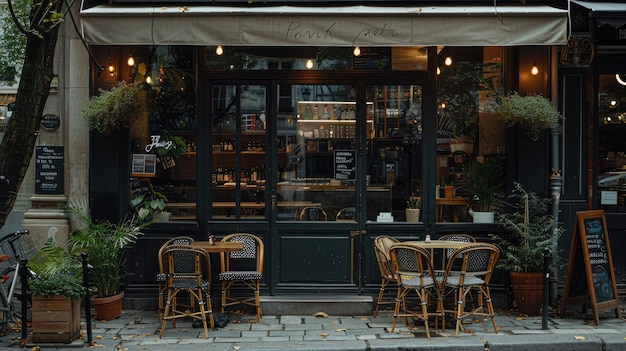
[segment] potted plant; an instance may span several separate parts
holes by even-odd
[[[554,128],[558,126],[561,115],[551,103],[549,100],[540,95],[530,95],[522,96],[515,92],[503,97],[498,108],[498,112],[505,122],[510,126],[518,124],[527,129],[529,135],[532,140],[537,140],[543,130]]]
[[[409,222],[419,222],[421,207],[420,199],[421,198],[412,196],[407,200],[406,207],[406,221]]]
[[[81,227],[71,233],[68,239],[68,245],[73,253],[86,252],[91,268],[88,275],[93,294],[92,303],[99,319],[108,320],[118,318],[121,314],[121,304],[124,294],[121,289],[125,275],[123,270],[124,266],[124,251],[127,246],[136,242],[138,238],[142,234],[141,230],[147,226],[150,222],[142,222],[135,216],[124,218],[117,224],[112,223],[107,220],[96,222],[92,219],[88,207],[74,204],[68,208],[69,213],[76,219]]]
[[[85,109],[81,112],[82,116],[89,122],[91,130],[106,134],[117,131],[130,126],[132,120],[139,117],[143,113],[147,113],[148,107],[146,92],[130,84],[123,81],[119,81],[109,90],[99,89],[100,95],[92,97]]]
[[[495,215],[492,206],[499,193],[502,193],[505,183],[505,177],[504,179],[505,169],[499,159],[491,157],[489,158],[480,157],[463,166],[463,173],[462,184],[465,189],[473,198],[473,206],[470,211],[475,223],[493,223]]]
[[[130,205],[137,210],[138,219],[142,221],[147,221],[151,220],[155,222],[160,222],[169,221],[171,213],[167,212],[165,209],[165,205],[168,200],[164,194],[154,191],[154,198],[144,201],[146,195],[141,195],[132,199]]]
[[[557,226],[557,233],[554,233],[554,220],[548,211],[550,203],[550,199],[540,197],[535,193],[524,189],[521,184],[515,183],[513,189],[507,198],[507,211],[499,215],[499,221],[508,231],[508,236],[504,237],[496,234],[491,235],[501,248],[502,252],[497,267],[509,272],[511,279],[515,300],[520,313],[528,315],[538,315],[540,311],[543,292],[543,257],[545,248],[550,248],[549,257],[549,266],[551,273],[557,270],[559,263],[559,254],[554,246],[555,240],[554,235],[560,235],[563,229]]]
[[[71,254],[56,245],[53,239],[49,238],[44,245],[28,263],[28,267],[35,273],[29,280],[29,288],[32,295],[32,318],[33,342],[56,342],[69,343],[79,338],[80,334],[80,299],[86,294],[82,278],[82,268],[80,258],[76,255]]]
[[[454,194],[454,190],[455,186],[453,181],[446,178],[447,177],[442,177],[441,179],[440,188],[443,189],[444,197],[445,198],[452,198]]]

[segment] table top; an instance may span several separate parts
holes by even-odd
[[[456,241],[442,240],[432,240],[428,241],[407,241],[401,243],[418,246],[425,249],[456,249],[467,245],[472,243]]]
[[[321,203],[314,202],[308,201],[287,201],[283,202],[278,202],[277,205],[279,207],[296,207],[317,206],[321,206]],[[240,208],[262,208],[266,207],[265,201],[261,202],[240,202]],[[164,206],[167,208],[195,208],[197,203],[168,203]],[[235,202],[213,202],[212,205],[213,208],[234,208],[236,204]]]
[[[190,244],[190,246],[195,248],[199,248],[209,253],[218,252],[224,252],[239,251],[243,249],[243,242],[239,241],[228,241],[224,242],[220,241],[216,241],[212,244],[208,241],[195,241]]]

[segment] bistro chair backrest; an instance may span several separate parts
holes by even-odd
[[[381,235],[382,236],[377,236],[374,240],[374,245],[380,249],[384,254],[387,260],[390,260],[390,257],[389,252],[391,247],[395,244],[399,243],[399,240],[389,236]]]
[[[453,255],[453,259],[448,262],[447,273],[454,272],[455,275],[460,274],[461,278],[460,285],[464,285],[464,278],[471,277],[479,278],[484,284],[488,284],[492,275],[500,255],[500,249],[495,245],[488,243],[472,243],[456,250]],[[454,260],[462,259],[461,267],[458,272],[454,267]]]
[[[392,269],[397,281],[400,285],[404,284],[406,280],[411,281],[411,285],[415,284],[417,279],[419,279],[419,285],[425,287],[430,287],[435,284],[434,277],[434,273],[431,256],[428,250],[416,246],[399,243],[392,246],[390,250],[390,254],[392,265]]]
[[[328,221],[328,215],[325,210],[321,207],[317,206],[307,206],[309,207],[304,207],[300,213],[299,218],[300,221]]]

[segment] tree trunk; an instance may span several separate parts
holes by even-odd
[[[24,63],[17,92],[15,108],[6,130],[5,135],[0,146],[0,228],[4,225],[9,214],[14,204],[22,182],[29,166],[39,132],[41,119],[47,98],[48,98],[50,85],[53,75],[53,64],[59,26],[55,26],[51,29],[37,29],[38,36],[32,31],[28,33],[26,46]],[[34,5],[34,13],[40,6]],[[60,12],[60,2],[56,11]]]

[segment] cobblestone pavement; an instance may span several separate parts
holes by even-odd
[[[454,337],[454,327],[449,324],[445,332],[431,329],[431,339],[426,338],[424,327],[418,323],[407,327],[402,319],[398,320],[395,332],[390,333],[393,316],[390,312],[379,313],[377,319],[370,316],[333,316],[329,310],[327,318],[310,315],[264,315],[259,323],[251,315],[228,315],[233,320],[225,327],[209,331],[209,338],[204,338],[203,328],[194,328],[189,320],[178,320],[176,329],[169,322],[163,336],[159,338],[160,325],[155,311],[125,310],[121,318],[110,321],[92,320],[92,335],[93,345],[89,347],[84,320],[82,338],[70,344],[25,344],[27,349],[39,350],[81,348],[93,348],[128,351],[141,350],[241,350],[479,350],[577,350],[596,350],[601,351],[626,350],[626,322],[610,314],[603,314],[600,325],[594,327],[593,320],[571,313],[565,319],[548,318],[548,330],[542,330],[542,317],[520,317],[510,311],[498,311],[496,318],[500,333],[495,334],[490,321],[466,321],[459,337]],[[20,349],[21,331],[15,330],[1,338],[0,350]]]

